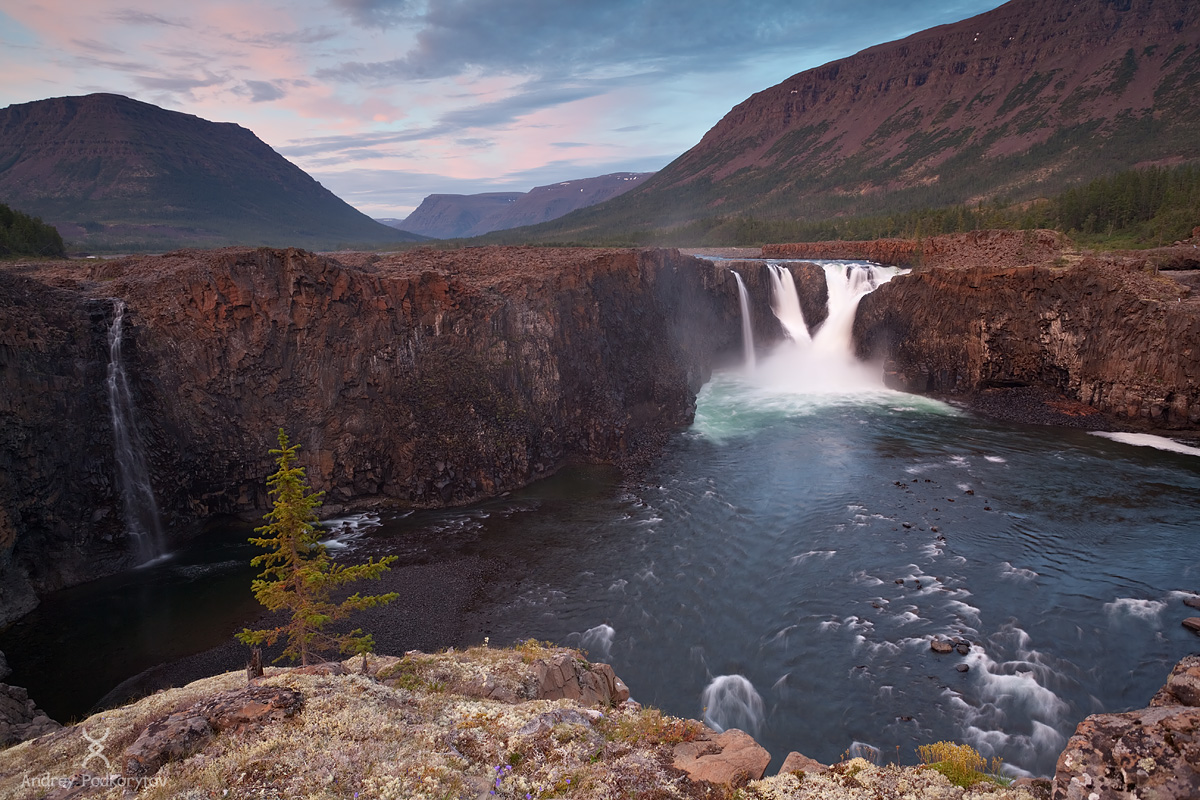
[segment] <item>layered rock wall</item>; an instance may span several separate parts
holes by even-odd
[[[349,506],[430,507],[465,503],[518,487],[573,460],[625,461],[646,456],[672,429],[690,422],[696,393],[719,353],[739,342],[736,289],[726,273],[674,251],[565,250],[489,248],[386,256],[348,254],[341,261],[295,250],[187,251],[22,274],[0,273],[0,408],[4,415],[0,486],[0,624],[26,610],[39,594],[128,564],[104,384],[114,297],[126,302],[123,352],[154,487],[168,529],[177,539],[193,522],[221,513],[256,516],[269,505],[264,478],[274,469],[269,452],[279,426],[289,430],[313,487],[326,491],[326,511]]]
[[[1186,287],[1169,278],[1146,271],[1144,264],[1088,258],[1069,268],[1044,265],[1010,268],[928,269],[895,279],[863,299],[854,330],[860,356],[885,358],[891,385],[908,391],[963,395],[998,386],[1031,386],[1045,388],[1136,425],[1179,428],[1194,427],[1200,420],[1200,308]]]
[[[1045,262],[1058,256],[1068,243],[1061,234],[1047,230],[1012,231],[1008,230],[980,230],[971,232],[934,236],[923,239],[882,239],[866,241],[831,241],[763,245],[762,254],[766,258],[837,259],[867,260],[882,264],[905,267],[921,266],[932,267],[1009,267]]]

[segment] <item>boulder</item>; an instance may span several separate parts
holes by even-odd
[[[28,697],[28,692],[23,688],[0,683],[0,748],[38,737],[61,728],[60,724],[53,720]]]
[[[941,654],[946,654],[952,652],[955,647],[953,643],[940,637],[934,637],[931,641],[931,651]]]
[[[1184,706],[1161,706],[1117,714],[1091,715],[1080,723],[1058,760],[1054,779],[1056,800],[1090,800],[1140,797],[1145,798],[1171,798],[1200,797],[1200,709]]]
[[[1167,682],[1150,701],[1150,707],[1177,705],[1200,707],[1200,655],[1189,655],[1177,663],[1168,677]]]
[[[674,749],[674,767],[685,772],[692,780],[737,786],[762,778],[771,759],[769,752],[760,746],[749,734],[737,729],[731,729],[719,734],[711,733],[703,735],[695,741],[678,743]]]
[[[1091,715],[1080,723],[1058,760],[1054,780],[1054,800],[1114,800],[1118,798],[1167,798],[1200,797],[1200,656],[1193,655],[1181,660],[1172,671],[1165,686],[1154,696],[1149,707],[1123,713]]]
[[[779,774],[784,774],[796,772],[812,773],[815,772],[820,773],[828,770],[827,766],[796,751],[792,751],[786,757],[783,764],[780,769]]]
[[[127,777],[144,777],[152,775],[165,763],[186,757],[215,733],[257,727],[282,720],[302,709],[303,699],[299,692],[287,688],[252,685],[243,689],[224,692],[195,704],[189,708],[151,722],[125,751],[122,762],[124,773]]]
[[[1196,633],[1200,633],[1200,617],[1190,617],[1182,620],[1182,626]]]
[[[535,664],[534,671],[537,687],[537,699],[570,699],[586,706],[598,704],[608,706],[615,705],[629,699],[629,690],[608,664],[584,664],[566,652],[553,657],[550,661],[540,660]]]

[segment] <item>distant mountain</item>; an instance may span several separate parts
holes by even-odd
[[[409,217],[397,224],[405,230],[435,238],[461,238],[540,223],[555,219],[577,209],[597,204],[631,190],[654,173],[615,173],[601,176],[536,187],[527,193],[510,192],[467,195],[439,194],[429,195]]]
[[[345,203],[246,129],[231,123],[215,123],[111,93],[41,100],[0,109],[0,200],[54,224],[68,241],[88,249],[142,250],[234,244],[296,246],[312,249],[331,249],[343,245],[367,245],[420,239],[374,221]]]
[[[798,74],[734,107],[696,146],[628,194],[528,231],[529,240],[597,240],[630,237],[710,218],[821,219],[850,214],[874,214],[1002,197],[1022,201],[1130,167],[1174,163],[1200,158],[1200,3],[1195,0],[1016,0],[963,22],[937,27]]]

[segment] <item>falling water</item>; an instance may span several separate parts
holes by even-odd
[[[794,341],[802,343],[811,343],[811,337],[799,301],[798,294],[791,271],[787,267],[774,263],[768,263],[772,284],[772,309],[788,336]]]
[[[747,369],[754,370],[756,363],[752,326],[752,321],[750,313],[748,292],[740,275],[735,270],[729,270],[734,276],[738,287],[742,326],[742,333],[744,357],[744,362]]]
[[[852,330],[857,308],[862,298],[882,284],[905,271],[892,267],[883,267],[865,264],[847,264],[838,262],[823,264],[828,292],[828,315],[813,338],[814,346],[828,353],[850,353],[853,349]]]
[[[787,393],[824,394],[883,389],[881,370],[862,363],[855,357],[852,335],[855,314],[862,297],[906,270],[863,263],[830,262],[822,264],[828,290],[827,317],[809,338],[790,271],[785,266],[771,265],[773,286],[778,294],[775,302],[776,314],[791,334],[787,318],[792,320],[797,329],[806,331],[805,335],[791,335],[764,360],[756,380],[759,385]]]
[[[123,513],[127,534],[133,538],[140,562],[146,562],[163,554],[163,534],[141,442],[134,424],[134,404],[122,360],[123,321],[126,308],[122,299],[114,302],[114,318],[108,333],[109,357],[107,384],[114,435],[114,455],[117,466],[117,480],[122,495]]]

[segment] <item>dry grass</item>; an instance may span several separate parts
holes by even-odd
[[[194,751],[164,765],[154,777],[162,781],[135,794],[141,800],[229,798],[306,798],[446,800],[472,798],[616,800],[620,798],[739,800],[785,800],[826,797],[972,797],[932,770],[881,768],[853,761],[824,775],[774,777],[739,789],[694,783],[672,767],[674,745],[704,733],[703,725],[628,703],[613,709],[584,709],[568,700],[535,700],[534,662],[566,652],[582,660],[580,653],[528,642],[515,650],[480,648],[436,654],[411,653],[402,658],[372,656],[370,675],[360,675],[361,657],[345,661],[350,675],[310,675],[270,668],[262,683],[295,689],[304,696],[304,710],[288,720],[256,731],[226,732],[207,739]],[[54,789],[28,784],[41,775],[68,778],[78,773],[89,750],[81,728],[95,736],[109,728],[104,751],[117,771],[120,754],[149,723],[217,693],[245,685],[242,672],[225,674],[167,691],[87,719],[82,724],[0,752],[0,798],[44,798]],[[89,789],[82,798],[125,798],[121,786]],[[992,796],[1028,798],[1022,792]],[[511,693],[511,699],[495,699],[495,694]]]

